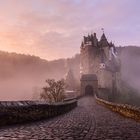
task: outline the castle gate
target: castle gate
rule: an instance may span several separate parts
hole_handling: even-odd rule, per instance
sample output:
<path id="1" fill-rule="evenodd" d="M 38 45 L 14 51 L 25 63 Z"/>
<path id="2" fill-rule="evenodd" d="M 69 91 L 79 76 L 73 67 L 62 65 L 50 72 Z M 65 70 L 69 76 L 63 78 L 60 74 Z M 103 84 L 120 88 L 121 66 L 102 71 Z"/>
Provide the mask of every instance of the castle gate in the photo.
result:
<path id="1" fill-rule="evenodd" d="M 92 86 L 91 85 L 87 85 L 85 88 L 85 95 L 94 95 L 94 91 Z"/>
<path id="2" fill-rule="evenodd" d="M 84 74 L 83 76 L 82 74 L 81 81 L 81 95 L 93 95 L 97 93 L 98 89 L 98 83 L 97 76 L 94 74 Z"/>

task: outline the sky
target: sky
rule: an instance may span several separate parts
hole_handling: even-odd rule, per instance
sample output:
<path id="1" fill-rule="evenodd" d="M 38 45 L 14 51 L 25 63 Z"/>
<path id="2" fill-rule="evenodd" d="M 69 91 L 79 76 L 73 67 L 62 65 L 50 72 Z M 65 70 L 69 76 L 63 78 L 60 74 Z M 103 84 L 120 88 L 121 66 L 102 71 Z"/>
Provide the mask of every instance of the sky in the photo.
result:
<path id="1" fill-rule="evenodd" d="M 140 46 L 140 7 L 139 9 L 140 1 L 138 0 L 0 0 L 0 50 L 11 52 L 23 53 L 26 54 L 35 55 L 48 60 L 71 57 L 80 52 L 80 46 L 83 36 L 91 33 L 96 32 L 99 39 L 100 39 L 102 33 L 101 28 L 104 28 L 108 40 L 114 42 L 116 46 L 135 45 Z"/>

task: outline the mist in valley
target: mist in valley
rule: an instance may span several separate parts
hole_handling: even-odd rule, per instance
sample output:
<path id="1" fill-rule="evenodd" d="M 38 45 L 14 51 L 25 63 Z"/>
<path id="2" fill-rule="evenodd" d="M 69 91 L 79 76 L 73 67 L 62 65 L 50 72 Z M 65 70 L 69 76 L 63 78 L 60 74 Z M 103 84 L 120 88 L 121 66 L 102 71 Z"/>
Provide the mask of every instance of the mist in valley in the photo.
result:
<path id="1" fill-rule="evenodd" d="M 127 47 L 123 47 L 120 54 L 122 55 L 120 55 L 121 65 L 121 79 L 127 84 L 134 89 L 139 93 L 140 93 L 140 49 L 139 47 L 131 46 L 132 47 L 128 46 Z"/>
<path id="2" fill-rule="evenodd" d="M 52 75 L 45 74 L 44 72 L 43 76 L 41 72 L 39 77 L 39 73 L 38 71 L 38 75 L 31 74 L 33 73 L 31 72 L 28 73 L 24 74 L 20 74 L 20 76 L 13 75 L 15 76 L 7 78 L 6 79 L 0 80 L 0 100 L 33 100 L 31 99 L 35 100 L 39 99 L 39 95 L 43 86 L 45 86 L 45 80 L 49 78 L 54 78 L 54 76 Z M 59 76 L 57 77 L 55 73 L 55 77 L 57 80 Z"/>
<path id="3" fill-rule="evenodd" d="M 38 57 L 28 55 L 24 55 L 13 53 L 0 52 L 0 68 L 1 66 L 0 73 L 0 100 L 29 100 L 37 98 L 38 95 L 35 95 L 35 93 L 37 94 L 44 85 L 47 78 L 53 78 L 55 77 L 57 79 L 61 77 L 61 72 L 64 73 L 62 69 L 63 69 L 64 61 L 61 60 L 57 61 L 49 62 Z M 58 72 L 55 67 L 55 66 L 59 68 L 58 69 L 62 70 L 58 73 Z"/>
<path id="4" fill-rule="evenodd" d="M 42 89 L 46 84 L 45 81 L 48 79 L 53 79 L 57 80 L 63 78 L 65 78 L 65 76 L 70 67 L 73 67 L 74 74 L 77 76 L 79 71 L 79 55 L 76 55 L 75 57 L 67 59 L 62 59 L 51 61 L 44 60 L 39 58 L 39 57 L 27 55 L 23 55 L 14 53 L 0 52 L 0 68 L 1 66 L 0 73 L 0 99 L 1 101 L 20 100 L 35 100 L 39 99 L 39 94 L 41 93 Z"/>
<path id="5" fill-rule="evenodd" d="M 33 99 L 33 95 L 38 89 L 42 87 L 43 83 L 38 77 L 37 81 L 33 79 L 30 75 L 30 77 L 26 77 L 21 75 L 21 77 L 16 77 L 15 75 L 15 77 L 4 80 L 1 80 L 0 83 L 0 100 L 7 100 L 5 101 L 10 100 L 29 100 Z M 37 98 L 37 95 L 36 96 Z"/>
<path id="6" fill-rule="evenodd" d="M 76 55 L 72 58 L 66 59 L 62 59 L 51 61 L 44 60 L 37 57 L 28 55 L 24 55 L 13 53 L 0 52 L 0 68 L 1 66 L 0 73 L 0 100 L 34 100 L 39 99 L 39 95 L 43 86 L 45 86 L 45 80 L 49 78 L 59 80 L 57 79 L 65 78 L 65 76 L 69 69 L 72 69 L 74 75 L 77 82 L 77 83 L 81 81 L 79 81 L 80 73 L 79 75 L 80 67 L 80 55 L 78 54 Z M 136 47 L 132 46 L 134 47 L 122 47 L 119 51 L 119 57 L 121 61 L 121 79 L 128 85 L 140 93 L 140 47 Z"/>

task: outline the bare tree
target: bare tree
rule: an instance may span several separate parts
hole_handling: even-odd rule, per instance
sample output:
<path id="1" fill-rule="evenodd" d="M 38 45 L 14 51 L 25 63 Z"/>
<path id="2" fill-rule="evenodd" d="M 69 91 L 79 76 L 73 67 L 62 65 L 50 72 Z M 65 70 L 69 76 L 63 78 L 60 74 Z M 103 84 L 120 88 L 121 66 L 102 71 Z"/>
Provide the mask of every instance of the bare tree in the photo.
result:
<path id="1" fill-rule="evenodd" d="M 56 81 L 53 79 L 50 79 L 46 80 L 47 85 L 44 87 L 43 86 L 43 91 L 40 95 L 40 98 L 46 100 L 48 100 L 50 102 L 58 102 L 63 101 L 64 97 L 64 90 L 65 84 L 63 79 L 61 80 Z"/>

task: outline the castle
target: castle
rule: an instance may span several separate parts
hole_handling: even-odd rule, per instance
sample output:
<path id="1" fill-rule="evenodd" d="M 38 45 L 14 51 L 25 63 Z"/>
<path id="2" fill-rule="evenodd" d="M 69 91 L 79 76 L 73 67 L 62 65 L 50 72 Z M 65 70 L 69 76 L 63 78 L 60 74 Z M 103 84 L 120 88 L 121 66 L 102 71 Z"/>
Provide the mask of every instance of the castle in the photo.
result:
<path id="1" fill-rule="evenodd" d="M 95 93 L 100 88 L 107 89 L 112 93 L 116 91 L 118 83 L 119 83 L 120 69 L 120 64 L 119 59 L 118 59 L 115 45 L 111 42 L 108 42 L 108 41 L 104 33 L 104 31 L 99 41 L 97 37 L 96 38 L 96 33 L 86 36 L 85 35 L 81 44 L 80 52 L 81 60 L 80 68 L 81 80 L 81 90 L 82 94 L 84 94 L 93 90 L 94 90 Z M 93 89 L 90 90 L 91 86 Z"/>

